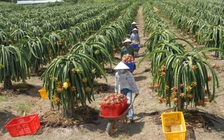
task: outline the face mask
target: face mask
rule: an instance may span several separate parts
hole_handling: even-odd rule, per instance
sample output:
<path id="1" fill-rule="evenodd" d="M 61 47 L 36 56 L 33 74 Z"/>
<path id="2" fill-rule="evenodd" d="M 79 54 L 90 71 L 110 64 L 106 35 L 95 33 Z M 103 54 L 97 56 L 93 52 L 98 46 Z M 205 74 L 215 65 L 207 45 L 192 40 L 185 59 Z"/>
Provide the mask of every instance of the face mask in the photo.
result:
<path id="1" fill-rule="evenodd" d="M 122 69 L 120 69 L 119 72 L 122 73 L 125 71 Z"/>

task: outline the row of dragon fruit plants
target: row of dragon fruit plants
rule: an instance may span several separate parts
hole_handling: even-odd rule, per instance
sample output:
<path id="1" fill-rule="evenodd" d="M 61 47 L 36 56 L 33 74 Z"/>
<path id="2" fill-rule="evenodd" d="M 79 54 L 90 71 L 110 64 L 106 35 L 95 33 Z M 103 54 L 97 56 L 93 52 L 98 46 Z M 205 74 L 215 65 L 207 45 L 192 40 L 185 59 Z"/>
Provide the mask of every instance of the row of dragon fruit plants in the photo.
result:
<path id="1" fill-rule="evenodd" d="M 8 86 L 7 81 L 11 80 L 4 80 L 8 78 L 12 80 L 25 80 L 30 68 L 29 63 L 37 61 L 40 61 L 45 58 L 42 51 L 43 58 L 37 55 L 38 51 L 46 50 L 49 45 L 52 50 L 63 48 L 63 47 L 67 49 L 64 55 L 57 54 L 57 57 L 48 57 L 49 61 L 46 62 L 50 63 L 45 72 L 43 73 L 42 78 L 44 82 L 43 85 L 46 89 L 50 100 L 52 102 L 52 106 L 57 105 L 58 107 L 63 106 L 64 111 L 65 110 L 74 108 L 79 102 L 85 106 L 87 99 L 90 103 L 94 98 L 93 93 L 93 79 L 102 75 L 106 78 L 103 68 L 104 63 L 112 63 L 110 54 L 113 52 L 114 47 L 118 47 L 126 35 L 138 7 L 137 3 L 133 4 L 128 2 L 126 3 L 111 6 L 108 10 L 105 9 L 101 11 L 99 15 L 92 17 L 66 29 L 51 31 L 47 32 L 43 35 L 32 37 L 25 35 L 25 37 L 21 37 L 17 43 L 10 44 L 9 46 L 2 45 L 1 51 L 2 55 L 1 62 L 1 81 L 4 81 L 4 86 Z M 84 34 L 89 34 L 83 39 L 76 42 L 74 37 L 78 37 Z M 32 40 L 23 40 L 27 37 Z M 33 55 L 34 59 L 27 58 Z M 72 30 L 76 28 L 76 32 Z M 46 56 L 50 50 L 48 49 Z M 112 22 L 115 18 L 117 19 L 113 22 Z M 65 10 L 68 7 L 64 7 Z M 49 37 L 45 36 L 49 34 Z M 74 33 L 79 33 L 78 35 Z M 85 17 L 91 16 L 89 15 Z"/>
<path id="2" fill-rule="evenodd" d="M 75 106 L 82 105 L 86 105 L 86 100 L 90 103 L 94 100 L 93 87 L 94 79 L 102 75 L 107 81 L 105 73 L 103 69 L 105 63 L 112 64 L 111 55 L 110 55 L 113 51 L 114 47 L 118 47 L 121 43 L 123 39 L 126 35 L 138 7 L 138 3 L 129 3 L 128 2 L 129 6 L 126 5 L 124 9 L 116 19 L 115 21 L 111 22 L 107 25 L 103 26 L 97 31 L 91 35 L 82 42 L 77 43 L 71 48 L 70 52 L 63 56 L 57 58 L 52 61 L 42 76 L 44 80 L 43 84 L 48 94 L 53 106 L 62 106 L 64 111 L 65 111 L 64 115 L 71 115 L 66 111 L 73 110 Z"/>
<path id="3" fill-rule="evenodd" d="M 2 13 L 2 21 L 8 24 L 0 24 L 3 27 L 0 33 L 1 42 L 0 75 L 1 82 L 4 82 L 4 88 L 10 88 L 12 85 L 11 80 L 18 81 L 23 80 L 24 82 L 32 69 L 38 69 L 41 65 L 45 65 L 49 63 L 49 65 L 42 76 L 44 82 L 43 85 L 46 89 L 52 105 L 63 106 L 64 109 L 73 108 L 77 105 L 77 101 L 81 102 L 81 104 L 85 106 L 87 99 L 90 103 L 94 98 L 92 93 L 93 91 L 93 79 L 102 75 L 106 78 L 103 66 L 106 62 L 111 64 L 111 55 L 115 46 L 117 48 L 124 38 L 138 7 L 137 3 L 133 4 L 129 2 L 120 4 L 96 5 L 93 7 L 89 8 L 89 11 L 82 11 L 82 14 L 78 14 L 81 10 L 74 15 L 76 5 L 70 6 L 63 6 L 37 9 L 30 13 L 30 9 L 16 12 L 14 16 L 9 13 Z M 86 10 L 86 7 L 78 6 L 78 10 L 82 8 Z M 64 11 L 64 15 L 60 15 L 62 11 Z M 45 14 L 41 15 L 43 11 Z M 11 17 L 10 19 L 6 17 Z"/>
<path id="4" fill-rule="evenodd" d="M 93 84 L 94 78 L 98 76 L 98 73 L 106 78 L 104 72 L 102 68 L 106 61 L 111 63 L 111 58 L 109 52 L 114 51 L 112 46 L 116 46 L 120 44 L 125 36 L 127 31 L 134 16 L 136 12 L 135 12 L 138 6 L 137 4 L 133 4 L 133 5 L 124 10 L 120 16 L 113 22 L 106 26 L 104 26 L 94 34 L 87 38 L 85 42 L 75 44 L 67 55 L 64 56 L 53 61 L 43 75 L 44 81 L 44 86 L 47 90 L 52 101 L 52 105 L 57 105 L 59 108 L 62 104 L 64 110 L 72 109 L 79 104 L 85 105 L 87 100 L 91 103 L 94 98 L 93 89 Z M 96 62 L 93 61 L 96 60 Z M 54 80 L 57 79 L 57 81 Z"/>
<path id="5" fill-rule="evenodd" d="M 213 50 L 216 48 L 208 48 L 200 50 L 192 44 L 183 38 L 176 38 L 173 32 L 169 28 L 165 22 L 161 20 L 160 16 L 155 12 L 159 9 L 156 9 L 152 2 L 146 2 L 143 7 L 144 21 L 145 19 L 144 27 L 145 35 L 149 35 L 149 39 L 144 43 L 148 50 L 147 54 L 143 57 L 139 63 L 140 64 L 148 58 L 150 58 L 151 69 L 153 82 L 149 84 L 149 88 L 153 90 L 157 89 L 158 95 L 158 103 L 164 103 L 172 107 L 176 110 L 181 110 L 188 107 L 205 106 L 207 102 L 211 102 L 214 100 L 216 89 L 219 85 L 218 78 L 215 71 L 215 64 L 210 64 L 207 60 L 202 54 L 207 51 Z M 186 49 L 186 46 L 190 47 L 190 49 Z M 154 5 L 158 4 L 156 1 Z M 185 42 L 184 44 L 179 42 Z"/>
<path id="6" fill-rule="evenodd" d="M 1 20 L 0 40 L 1 46 L 0 77 L 1 82 L 4 81 L 4 88 L 11 88 L 11 80 L 18 81 L 21 79 L 24 81 L 31 71 L 35 70 L 36 72 L 42 66 L 50 62 L 55 58 L 60 55 L 65 55 L 73 45 L 84 40 L 87 37 L 93 32 L 99 30 L 100 27 L 106 24 L 114 19 L 118 16 L 125 6 L 130 5 L 127 3 L 120 5 L 102 5 L 96 10 L 97 5 L 90 6 L 79 5 L 81 6 L 74 5 L 70 6 L 66 5 L 55 7 L 47 7 L 43 8 L 37 7 L 32 9 L 35 9 L 30 12 L 29 6 L 26 11 L 24 10 L 12 12 L 11 13 L 5 12 L 1 15 Z M 78 13 L 83 12 L 80 14 Z M 64 15 L 60 14 L 63 13 Z"/>
<path id="7" fill-rule="evenodd" d="M 197 44 L 205 45 L 205 48 L 219 48 L 223 50 L 224 48 L 224 21 L 223 14 L 224 8 L 222 5 L 223 1 L 210 2 L 206 1 L 187 1 L 189 0 L 182 1 L 177 0 L 173 1 L 165 1 L 161 3 L 157 2 L 155 2 L 155 6 L 159 9 L 171 20 L 173 24 L 183 32 L 183 34 L 189 34 Z M 215 56 L 221 58 L 219 59 L 223 59 L 224 55 L 224 53 L 216 51 Z"/>

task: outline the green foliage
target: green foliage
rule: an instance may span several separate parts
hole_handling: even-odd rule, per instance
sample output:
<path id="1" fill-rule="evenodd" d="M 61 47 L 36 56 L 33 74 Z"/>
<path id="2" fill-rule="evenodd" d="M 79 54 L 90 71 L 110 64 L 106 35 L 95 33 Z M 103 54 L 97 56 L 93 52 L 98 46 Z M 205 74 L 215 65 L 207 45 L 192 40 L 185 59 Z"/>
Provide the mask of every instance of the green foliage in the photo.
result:
<path id="1" fill-rule="evenodd" d="M 0 55 L 0 72 L 1 72 L 0 78 L 1 82 L 7 77 L 7 81 L 10 82 L 16 78 L 17 80 L 24 79 L 29 76 L 29 72 L 35 70 L 37 72 L 41 66 L 49 64 L 45 72 L 42 74 L 43 85 L 46 89 L 53 108 L 56 106 L 63 109 L 66 116 L 70 114 L 69 111 L 75 111 L 73 110 L 76 106 L 85 106 L 87 101 L 91 103 L 94 100 L 94 95 L 93 95 L 93 83 L 94 83 L 94 79 L 99 77 L 101 78 L 104 77 L 106 79 L 105 73 L 103 69 L 106 64 L 112 65 L 111 56 L 113 56 L 114 48 L 118 48 L 126 35 L 126 31 L 128 31 L 130 27 L 130 23 L 132 22 L 136 14 L 136 11 L 139 5 L 138 3 L 123 2 L 123 3 L 104 3 L 105 4 L 91 3 L 91 5 L 85 3 L 74 4 L 74 3 L 66 4 L 66 3 L 52 3 L 53 4 L 27 5 L 22 7 L 25 10 L 18 12 L 20 7 L 15 6 L 15 11 L 9 8 L 11 12 L 7 12 L 8 10 L 6 9 L 2 12 L 2 20 L 0 20 L 0 44 L 2 45 L 0 53 L 5 54 L 6 51 L 9 55 Z M 8 63 L 9 64 L 17 67 L 14 74 L 12 76 L 4 71 Z M 23 74 L 16 71 L 17 69 L 23 70 Z M 11 59 L 15 58 L 16 61 L 14 62 Z M 13 49 L 9 51 L 7 49 L 11 49 L 13 45 Z M 6 69 L 12 69 L 11 67 Z M 10 62 L 7 60 L 10 59 Z"/>
<path id="2" fill-rule="evenodd" d="M 207 48 L 216 48 L 223 49 L 224 43 L 224 28 L 223 11 L 222 2 L 220 1 L 210 1 L 212 2 L 204 1 L 182 1 L 176 0 L 172 2 L 165 1 L 161 2 L 155 2 L 156 7 L 158 8 L 172 21 L 173 25 L 174 25 L 182 31 L 182 34 L 188 34 L 196 44 L 206 45 L 204 46 Z M 223 59 L 224 55 L 222 52 L 219 52 L 215 51 L 215 56 L 221 58 L 219 59 Z"/>
<path id="3" fill-rule="evenodd" d="M 126 36 L 125 29 L 129 28 L 128 24 L 132 21 L 132 17 L 134 17 L 134 11 L 137 7 L 136 3 L 128 9 L 115 21 L 111 23 L 111 25 L 104 26 L 94 34 L 85 39 L 82 43 L 75 43 L 70 50 L 66 55 L 55 58 L 50 64 L 42 76 L 44 80 L 44 85 L 43 85 L 46 89 L 53 106 L 62 107 L 66 112 L 73 108 L 80 105 L 86 105 L 86 101 L 92 102 L 94 100 L 93 89 L 94 78 L 104 76 L 106 79 L 103 68 L 106 63 L 112 64 L 111 55 L 113 52 L 113 48 L 110 46 L 114 45 L 118 46 L 122 41 L 122 39 Z M 86 21 L 82 24 L 86 28 L 85 31 L 88 30 L 94 26 L 93 22 L 94 20 L 90 20 L 91 22 L 87 24 L 88 21 Z M 116 17 L 117 14 L 113 14 L 108 11 L 103 14 L 110 17 Z M 112 13 L 117 13 L 117 11 L 122 9 L 125 4 L 118 7 L 114 7 L 114 12 Z M 79 32 L 72 32 L 72 36 L 73 35 L 77 37 L 79 35 L 74 35 Z M 80 31 L 82 31 L 84 27 L 79 26 Z M 124 21 L 124 16 L 127 20 Z M 99 23 L 95 25 L 100 25 Z"/>
<path id="4" fill-rule="evenodd" d="M 27 73 L 29 73 L 30 67 L 30 63 L 25 53 L 18 48 L 18 47 L 13 46 L 9 45 L 11 46 L 0 46 L 0 82 L 5 81 L 6 81 L 8 77 L 10 79 L 17 82 L 21 80 L 24 81 L 27 77 Z M 9 89 L 7 88 L 12 88 L 6 86 L 7 84 L 8 83 L 4 82 L 4 88 Z"/>
<path id="5" fill-rule="evenodd" d="M 149 38 L 145 43 L 145 44 L 150 52 L 154 50 L 156 46 L 159 42 L 164 40 L 168 40 L 168 41 L 173 39 L 174 38 L 174 34 L 168 29 L 163 28 L 159 28 L 159 29 L 154 30 L 151 34 Z"/>
<path id="6" fill-rule="evenodd" d="M 49 97 L 53 104 L 51 105 L 63 106 L 63 109 L 66 110 L 73 108 L 79 104 L 79 101 L 82 105 L 86 105 L 86 101 L 87 99 L 90 103 L 94 98 L 93 93 L 93 82 L 95 77 L 96 71 L 100 71 L 104 76 L 106 79 L 104 70 L 102 68 L 93 57 L 87 54 L 80 52 L 82 45 L 78 45 L 80 46 L 73 46 L 77 48 L 75 49 L 70 53 L 64 56 L 59 57 L 54 59 L 46 70 L 43 74 L 42 77 L 44 80 L 44 87 L 45 87 Z"/>
<path id="7" fill-rule="evenodd" d="M 29 77 L 29 72 L 34 70 L 37 72 L 40 67 L 47 64 L 59 55 L 65 55 L 71 48 L 72 44 L 76 44 L 78 40 L 82 41 L 84 37 L 88 37 L 89 32 L 97 30 L 104 24 L 109 20 L 115 18 L 124 7 L 128 4 L 126 3 L 117 6 L 106 4 L 97 9 L 96 5 L 90 6 L 86 5 L 81 7 L 84 9 L 79 9 L 79 6 L 63 5 L 58 6 L 56 2 L 50 6 L 48 4 L 44 5 L 29 5 L 25 6 L 13 5 L 7 8 L 3 9 L 2 13 L 2 19 L 0 22 L 0 36 L 1 52 L 0 67 L 1 65 L 0 73 L 1 71 L 0 80 L 2 83 L 4 80 L 5 88 L 11 88 L 11 80 L 25 80 L 28 75 Z M 59 8 L 59 12 L 48 12 L 53 10 L 50 9 L 56 9 Z M 74 18 L 67 18 L 76 14 L 75 12 L 80 13 Z M 19 11 L 20 7 L 25 9 L 21 12 L 16 12 L 17 10 Z M 55 19 L 60 16 L 66 16 L 66 18 Z M 101 14 L 100 13 L 107 8 L 107 12 Z M 54 22 L 48 17 L 54 18 Z M 78 9 L 74 12 L 74 7 Z M 22 65 L 19 61 L 23 61 Z M 108 58 L 104 60 L 109 61 Z M 90 17 L 95 17 L 95 18 L 87 18 Z M 8 46 L 14 46 L 12 47 L 6 47 Z M 5 65 L 9 63 L 11 65 Z M 86 27 L 82 26 L 85 25 Z M 80 30 L 73 30 L 78 29 Z M 12 58 L 17 57 L 14 59 Z"/>
<path id="8" fill-rule="evenodd" d="M 29 101 L 27 101 L 23 103 L 18 103 L 14 105 L 18 110 L 25 113 L 29 113 L 29 112 L 31 109 L 31 102 Z"/>
<path id="9" fill-rule="evenodd" d="M 215 89 L 219 86 L 218 78 L 213 67 L 206 59 L 204 52 L 212 50 L 210 49 L 198 50 L 191 44 L 187 41 L 183 39 L 180 39 L 185 42 L 192 47 L 192 50 L 188 51 L 184 49 L 182 45 L 175 42 L 174 41 L 179 39 L 173 39 L 169 41 L 164 40 L 156 44 L 155 48 L 151 52 L 144 56 L 140 63 L 147 58 L 150 57 L 153 79 L 152 87 L 157 89 L 158 93 L 158 103 L 165 103 L 169 105 L 169 106 L 173 106 L 179 110 L 181 110 L 191 104 L 191 106 L 205 106 L 206 102 L 210 102 L 214 100 L 215 95 L 216 91 Z M 211 48 L 217 50 L 223 52 L 221 49 Z M 210 80 L 213 83 L 209 84 Z"/>
<path id="10" fill-rule="evenodd" d="M 0 97 L 0 103 L 4 101 L 7 97 L 8 96 L 2 95 Z"/>
<path id="11" fill-rule="evenodd" d="M 183 33 L 192 34 L 196 42 L 201 41 L 206 38 L 210 41 L 209 49 L 198 49 L 185 39 L 179 38 L 174 38 L 174 34 L 164 24 L 154 10 L 150 3 L 146 3 L 143 8 L 145 23 L 145 32 L 151 34 L 145 44 L 148 48 L 149 52 L 145 55 L 138 65 L 146 59 L 150 57 L 153 78 L 152 89 L 157 89 L 158 93 L 158 103 L 164 103 L 179 110 L 186 108 L 190 105 L 193 107 L 198 106 L 205 106 L 207 102 L 213 101 L 216 93 L 216 90 L 219 86 L 218 78 L 212 65 L 208 61 L 204 53 L 212 50 L 217 51 L 220 55 L 224 52 L 222 48 L 216 47 L 222 41 L 217 41 L 222 34 L 222 27 L 220 26 L 210 27 L 200 16 L 204 15 L 199 13 L 196 9 L 192 11 L 192 6 L 188 3 L 194 3 L 200 7 L 203 3 L 191 1 L 185 1 L 185 5 L 178 0 L 174 2 L 169 1 L 157 2 L 157 1 L 152 4 L 164 12 L 172 21 L 172 23 L 183 31 Z M 191 47 L 191 50 L 185 50 L 185 46 Z M 177 43 L 177 40 L 185 43 L 188 45 Z M 187 15 L 192 15 L 189 17 L 185 16 Z M 212 28 L 210 30 L 206 27 Z M 186 13 L 183 14 L 184 10 Z"/>
<path id="12" fill-rule="evenodd" d="M 159 75 L 154 81 L 158 82 L 159 86 L 158 93 L 159 98 L 159 102 L 162 102 L 161 97 L 164 102 L 171 105 L 172 100 L 174 106 L 178 107 L 179 111 L 180 110 L 184 109 L 184 105 L 188 106 L 191 102 L 193 107 L 197 105 L 205 106 L 205 102 L 209 102 L 213 101 L 215 94 L 215 88 L 219 86 L 217 76 L 214 70 L 211 66 L 206 59 L 202 58 L 201 55 L 194 50 L 184 53 L 173 54 L 169 55 L 160 68 Z M 210 91 L 209 82 L 212 78 L 212 85 L 213 89 Z M 211 76 L 209 76 L 208 70 L 210 70 Z M 186 104 L 183 103 L 186 102 Z"/>
<path id="13" fill-rule="evenodd" d="M 14 0 L 0 0 L 0 2 L 5 2 L 12 3 L 10 2 L 15 3 L 18 1 Z"/>

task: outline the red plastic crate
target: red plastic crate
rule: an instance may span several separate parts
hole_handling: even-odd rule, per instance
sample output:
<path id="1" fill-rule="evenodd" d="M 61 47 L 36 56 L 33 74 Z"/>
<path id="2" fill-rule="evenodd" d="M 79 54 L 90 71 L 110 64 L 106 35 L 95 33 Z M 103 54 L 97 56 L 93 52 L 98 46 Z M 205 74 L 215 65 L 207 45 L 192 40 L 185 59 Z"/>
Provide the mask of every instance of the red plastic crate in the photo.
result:
<path id="1" fill-rule="evenodd" d="M 127 98 L 123 101 L 123 105 L 122 110 L 123 108 L 122 113 L 128 108 L 128 103 L 127 105 L 128 98 Z"/>
<path id="2" fill-rule="evenodd" d="M 125 100 L 121 103 L 120 104 L 110 105 L 100 104 L 101 106 L 101 115 L 104 116 L 118 116 L 122 114 L 127 108 L 127 99 Z"/>
<path id="3" fill-rule="evenodd" d="M 33 115 L 29 115 L 22 117 L 15 118 L 13 119 L 5 125 L 6 128 L 12 137 L 24 136 L 25 135 L 32 134 L 36 133 L 36 132 L 40 127 L 40 122 L 38 116 L 38 114 L 31 114 Z"/>

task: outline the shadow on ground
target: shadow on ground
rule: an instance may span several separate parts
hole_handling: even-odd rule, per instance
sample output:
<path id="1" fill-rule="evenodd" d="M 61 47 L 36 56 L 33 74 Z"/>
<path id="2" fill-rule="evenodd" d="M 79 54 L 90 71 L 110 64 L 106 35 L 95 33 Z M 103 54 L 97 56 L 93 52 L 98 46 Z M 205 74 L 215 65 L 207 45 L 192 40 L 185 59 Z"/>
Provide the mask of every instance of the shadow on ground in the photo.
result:
<path id="1" fill-rule="evenodd" d="M 8 110 L 2 110 L 4 111 L 0 111 L 0 136 L 3 135 L 3 134 L 8 132 L 6 128 L 5 127 L 5 126 L 8 122 L 14 118 L 19 117 L 17 116 L 16 116 L 10 112 L 6 111 Z"/>
<path id="2" fill-rule="evenodd" d="M 196 128 L 200 128 L 204 129 L 205 132 L 212 132 L 212 130 L 214 130 L 218 132 L 223 131 L 224 131 L 224 118 L 219 117 L 214 114 L 211 114 L 207 112 L 196 110 L 188 110 L 184 111 L 184 117 L 187 130 L 186 135 L 186 136 L 188 139 L 189 140 L 196 140 L 194 130 Z M 161 125 L 162 128 L 161 114 L 166 111 L 173 111 L 169 109 L 170 110 L 165 110 L 158 112 L 157 111 L 155 112 L 147 113 L 143 112 L 135 115 L 138 117 L 139 121 L 140 120 L 145 117 L 148 116 L 152 117 L 152 119 L 156 125 Z"/>
<path id="3" fill-rule="evenodd" d="M 115 71 L 116 72 L 113 68 L 104 68 L 105 72 L 110 75 L 115 75 Z"/>
<path id="4" fill-rule="evenodd" d="M 115 131 L 111 136 L 113 138 L 117 138 L 121 135 L 134 136 L 132 135 L 138 134 L 142 131 L 142 127 L 143 128 L 145 123 L 144 122 L 140 122 L 130 123 L 131 122 L 124 123 L 121 121 L 119 121 L 116 126 L 116 130 Z M 84 128 L 89 130 L 90 131 L 98 131 L 100 133 L 106 133 L 106 129 L 108 121 L 108 119 L 103 119 L 105 118 L 100 117 L 95 124 L 84 124 L 80 126 L 80 128 Z"/>
<path id="5" fill-rule="evenodd" d="M 214 114 L 211 114 L 207 112 L 196 110 L 186 110 L 185 112 L 184 110 L 184 115 L 185 121 L 188 126 L 193 127 L 204 128 L 206 132 L 207 131 L 211 131 L 211 129 L 213 129 L 220 132 L 220 131 L 224 131 L 224 118 L 219 117 Z M 147 113 L 143 112 L 135 115 L 139 118 L 142 118 L 146 116 L 152 116 L 154 121 L 157 125 L 161 125 L 162 124 L 161 119 L 161 114 L 164 112 L 168 112 L 172 111 L 170 108 L 169 110 L 165 110 L 158 112 L 157 111 L 155 112 Z"/>
<path id="6" fill-rule="evenodd" d="M 143 53 L 137 53 L 139 54 L 135 57 L 137 58 L 145 56 L 145 55 L 144 51 Z"/>
<path id="7" fill-rule="evenodd" d="M 121 135 L 127 136 L 130 137 L 136 134 L 138 134 L 142 132 L 142 130 L 144 127 L 145 122 L 137 122 L 133 123 L 128 123 L 118 128 L 114 135 L 110 136 L 116 138 L 117 138 Z"/>
<path id="8" fill-rule="evenodd" d="M 139 81 L 147 79 L 147 77 L 145 76 L 135 76 L 135 81 Z"/>
<path id="9" fill-rule="evenodd" d="M 207 112 L 196 110 L 186 110 L 188 111 L 184 112 L 185 121 L 190 125 L 193 127 L 200 127 L 204 128 L 205 131 L 209 131 L 209 132 L 213 129 L 219 132 L 222 131 L 224 131 L 224 118 L 219 117 L 214 114 L 211 114 Z"/>
<path id="10" fill-rule="evenodd" d="M 15 95 L 22 94 L 28 95 L 34 97 L 40 97 L 40 95 L 38 91 L 38 90 L 42 88 L 43 87 L 35 85 L 20 83 L 15 83 L 17 84 L 13 84 L 13 89 L 5 90 L 7 89 L 0 88 L 0 95 L 13 95 L 11 96 Z"/>
<path id="11" fill-rule="evenodd" d="M 106 93 L 114 93 L 115 86 L 114 88 L 114 86 L 103 83 L 97 83 L 93 85 L 94 91 L 95 94 Z"/>

